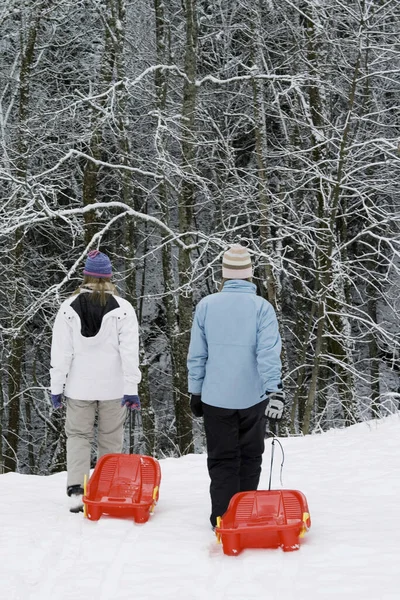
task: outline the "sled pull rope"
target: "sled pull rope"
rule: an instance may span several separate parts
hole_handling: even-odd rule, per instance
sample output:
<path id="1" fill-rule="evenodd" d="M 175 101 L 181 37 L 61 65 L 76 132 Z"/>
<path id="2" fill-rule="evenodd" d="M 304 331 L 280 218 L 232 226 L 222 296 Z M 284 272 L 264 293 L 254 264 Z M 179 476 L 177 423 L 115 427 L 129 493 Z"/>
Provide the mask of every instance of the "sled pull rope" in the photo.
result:
<path id="1" fill-rule="evenodd" d="M 278 443 L 281 449 L 282 457 L 282 461 L 280 467 L 280 483 L 282 488 L 283 486 L 282 475 L 285 457 L 283 447 L 281 443 L 277 437 L 273 436 L 271 447 L 271 457 L 270 470 L 269 483 L 268 490 L 271 490 L 271 486 L 272 476 L 274 457 L 275 445 L 275 440 Z"/>
<path id="2" fill-rule="evenodd" d="M 129 450 L 129 455 L 135 454 L 135 438 L 139 438 L 139 432 L 142 427 L 142 422 L 141 411 L 129 410 L 129 413 L 127 417 L 128 421 L 128 428 Z M 141 451 L 136 448 L 137 452 Z"/>

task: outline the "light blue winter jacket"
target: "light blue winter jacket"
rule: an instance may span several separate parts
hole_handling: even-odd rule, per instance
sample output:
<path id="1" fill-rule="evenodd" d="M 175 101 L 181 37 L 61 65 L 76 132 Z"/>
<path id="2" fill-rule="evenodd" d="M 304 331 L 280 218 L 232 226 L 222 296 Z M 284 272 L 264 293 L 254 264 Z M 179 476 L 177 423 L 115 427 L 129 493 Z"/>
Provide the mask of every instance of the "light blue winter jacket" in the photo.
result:
<path id="1" fill-rule="evenodd" d="M 275 311 L 270 303 L 256 294 L 256 287 L 253 283 L 243 280 L 228 280 L 220 293 L 210 295 L 201 300 L 196 309 L 192 329 L 187 363 L 189 372 L 189 392 L 193 394 L 201 394 L 203 402 L 213 406 L 234 409 L 248 408 L 260 402 L 265 396 L 266 391 L 276 391 L 281 381 L 281 343 Z"/>

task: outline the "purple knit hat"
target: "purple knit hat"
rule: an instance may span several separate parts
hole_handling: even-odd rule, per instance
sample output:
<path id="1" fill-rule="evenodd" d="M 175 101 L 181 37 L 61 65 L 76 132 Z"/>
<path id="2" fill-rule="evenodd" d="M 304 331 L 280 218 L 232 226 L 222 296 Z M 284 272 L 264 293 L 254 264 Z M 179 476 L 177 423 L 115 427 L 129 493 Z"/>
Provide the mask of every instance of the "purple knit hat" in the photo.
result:
<path id="1" fill-rule="evenodd" d="M 88 254 L 83 272 L 84 275 L 101 278 L 111 278 L 112 274 L 112 268 L 110 260 L 107 255 L 103 253 L 98 250 L 91 250 Z"/>

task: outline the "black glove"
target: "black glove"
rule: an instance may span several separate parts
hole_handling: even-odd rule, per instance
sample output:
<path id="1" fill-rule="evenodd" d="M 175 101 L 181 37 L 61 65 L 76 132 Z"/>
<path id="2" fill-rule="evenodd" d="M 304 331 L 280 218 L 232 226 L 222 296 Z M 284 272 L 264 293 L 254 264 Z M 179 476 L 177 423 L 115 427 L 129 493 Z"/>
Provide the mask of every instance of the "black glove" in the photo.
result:
<path id="1" fill-rule="evenodd" d="M 190 405 L 192 414 L 196 417 L 202 417 L 203 415 L 203 409 L 202 405 L 201 396 L 200 394 L 191 394 L 190 399 Z"/>
<path id="2" fill-rule="evenodd" d="M 268 403 L 265 410 L 265 416 L 269 419 L 274 422 L 280 421 L 282 419 L 285 403 L 285 392 L 281 391 L 271 392 L 266 391 Z"/>

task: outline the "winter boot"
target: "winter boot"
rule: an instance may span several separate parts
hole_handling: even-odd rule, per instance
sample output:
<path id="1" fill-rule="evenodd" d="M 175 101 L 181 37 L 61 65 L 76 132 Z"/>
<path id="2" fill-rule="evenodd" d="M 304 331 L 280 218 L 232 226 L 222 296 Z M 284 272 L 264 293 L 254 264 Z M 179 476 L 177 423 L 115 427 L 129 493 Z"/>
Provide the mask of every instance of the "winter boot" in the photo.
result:
<path id="1" fill-rule="evenodd" d="M 74 496 L 83 495 L 84 491 L 82 486 L 78 484 L 79 485 L 71 485 L 67 487 L 67 495 L 70 497 Z"/>
<path id="2" fill-rule="evenodd" d="M 83 512 L 83 505 L 82 498 L 84 491 L 83 487 L 80 485 L 71 485 L 67 487 L 67 494 L 71 499 L 69 508 L 70 512 L 75 513 Z"/>

